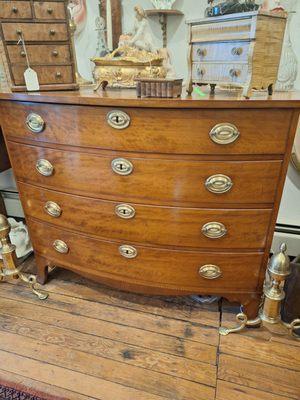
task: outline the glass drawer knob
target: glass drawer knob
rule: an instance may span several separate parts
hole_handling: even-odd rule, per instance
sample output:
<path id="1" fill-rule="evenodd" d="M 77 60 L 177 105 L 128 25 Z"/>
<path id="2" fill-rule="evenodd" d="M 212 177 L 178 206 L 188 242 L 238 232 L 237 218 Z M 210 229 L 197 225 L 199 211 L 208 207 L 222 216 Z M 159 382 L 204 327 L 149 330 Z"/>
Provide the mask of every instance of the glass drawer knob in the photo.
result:
<path id="1" fill-rule="evenodd" d="M 112 161 L 111 164 L 112 169 L 116 174 L 126 176 L 131 174 L 133 170 L 133 164 L 129 161 L 125 159 L 121 158 L 117 158 Z"/>
<path id="2" fill-rule="evenodd" d="M 122 111 L 118 110 L 113 110 L 107 114 L 107 122 L 112 128 L 120 130 L 127 128 L 130 124 L 131 118 L 130 120 L 130 116 L 126 113 Z"/>

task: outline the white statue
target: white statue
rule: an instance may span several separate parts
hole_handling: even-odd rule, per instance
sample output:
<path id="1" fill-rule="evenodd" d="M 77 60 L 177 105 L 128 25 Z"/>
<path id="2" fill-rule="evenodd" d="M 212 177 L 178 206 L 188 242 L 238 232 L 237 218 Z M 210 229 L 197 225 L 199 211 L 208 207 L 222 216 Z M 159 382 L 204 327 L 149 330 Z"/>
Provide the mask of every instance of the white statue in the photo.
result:
<path id="1" fill-rule="evenodd" d="M 127 46 L 136 48 L 140 50 L 144 50 L 148 52 L 155 53 L 156 49 L 155 50 L 154 42 L 152 34 L 149 23 L 146 16 L 145 12 L 141 6 L 134 6 L 135 16 L 135 21 L 133 30 L 131 34 L 127 35 L 121 35 L 119 45 L 119 47 Z"/>

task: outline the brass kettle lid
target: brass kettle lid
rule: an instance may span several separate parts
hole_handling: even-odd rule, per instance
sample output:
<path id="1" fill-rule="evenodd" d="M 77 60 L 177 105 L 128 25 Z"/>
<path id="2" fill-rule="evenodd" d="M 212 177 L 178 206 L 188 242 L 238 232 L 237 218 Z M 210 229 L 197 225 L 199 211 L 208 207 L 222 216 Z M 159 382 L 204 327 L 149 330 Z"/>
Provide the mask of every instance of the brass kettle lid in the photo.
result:
<path id="1" fill-rule="evenodd" d="M 287 276 L 291 273 L 290 260 L 288 256 L 286 254 L 287 247 L 285 243 L 280 244 L 280 251 L 272 256 L 269 262 L 269 264 L 268 268 L 269 272 L 280 276 Z"/>

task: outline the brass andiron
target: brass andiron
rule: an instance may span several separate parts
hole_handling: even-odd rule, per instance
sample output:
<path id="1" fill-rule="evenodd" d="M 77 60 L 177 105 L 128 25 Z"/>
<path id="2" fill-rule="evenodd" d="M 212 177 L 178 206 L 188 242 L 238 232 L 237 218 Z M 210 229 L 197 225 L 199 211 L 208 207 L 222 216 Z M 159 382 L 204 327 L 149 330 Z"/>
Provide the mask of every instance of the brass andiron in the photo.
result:
<path id="1" fill-rule="evenodd" d="M 0 214 L 0 241 L 2 246 L 1 253 L 4 264 L 0 263 L 0 282 L 2 282 L 11 279 L 19 279 L 29 285 L 33 293 L 41 300 L 47 300 L 48 294 L 40 291 L 36 289 L 36 277 L 33 275 L 28 275 L 28 276 L 21 272 L 21 267 L 17 268 L 16 266 L 17 264 L 16 247 L 11 242 L 9 236 L 10 231 L 11 227 L 7 219 L 4 215 Z"/>
<path id="2" fill-rule="evenodd" d="M 288 330 L 290 335 L 296 336 L 294 331 L 300 327 L 300 319 L 295 320 L 289 324 L 282 322 L 280 313 L 282 300 L 286 297 L 283 289 L 285 280 L 291 273 L 290 261 L 288 256 L 286 254 L 287 247 L 284 242 L 280 247 L 280 251 L 272 256 L 269 262 L 267 270 L 269 279 L 265 279 L 263 300 L 258 317 L 254 320 L 248 320 L 246 313 L 239 313 L 236 317 L 238 324 L 235 328 L 229 328 L 221 327 L 219 331 L 220 335 L 227 335 L 231 333 L 239 332 L 249 326 L 257 326 L 271 324 L 283 324 Z"/>

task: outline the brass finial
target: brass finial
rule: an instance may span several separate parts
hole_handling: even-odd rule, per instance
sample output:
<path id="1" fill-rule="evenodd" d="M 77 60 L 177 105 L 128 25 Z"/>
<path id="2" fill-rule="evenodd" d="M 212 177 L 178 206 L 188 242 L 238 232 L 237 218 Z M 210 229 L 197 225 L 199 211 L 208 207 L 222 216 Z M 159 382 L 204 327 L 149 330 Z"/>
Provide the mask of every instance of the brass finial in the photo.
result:
<path id="1" fill-rule="evenodd" d="M 3 239 L 4 239 L 9 235 L 11 228 L 9 223 L 7 217 L 1 214 L 0 215 L 0 240 Z"/>
<path id="2" fill-rule="evenodd" d="M 276 275 L 277 279 L 284 278 L 290 275 L 291 272 L 290 261 L 289 257 L 286 255 L 287 247 L 285 243 L 280 244 L 280 251 L 272 256 L 269 263 L 268 270 L 270 274 L 274 277 Z"/>

